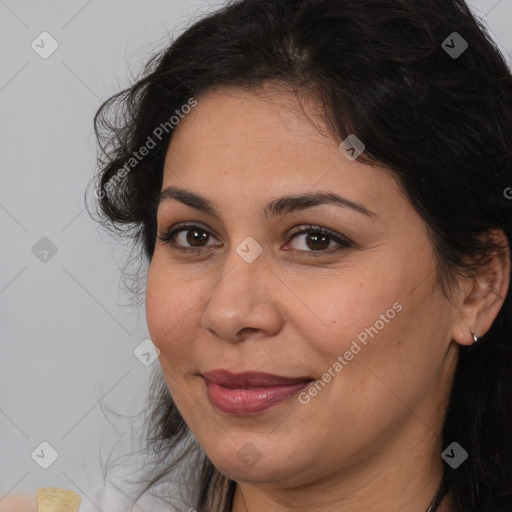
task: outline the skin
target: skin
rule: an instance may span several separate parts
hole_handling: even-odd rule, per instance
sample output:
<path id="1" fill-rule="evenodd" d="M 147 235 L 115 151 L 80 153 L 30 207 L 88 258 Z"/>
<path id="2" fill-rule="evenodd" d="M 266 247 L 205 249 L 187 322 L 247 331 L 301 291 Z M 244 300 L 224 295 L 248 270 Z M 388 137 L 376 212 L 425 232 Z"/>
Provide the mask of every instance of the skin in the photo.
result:
<path id="1" fill-rule="evenodd" d="M 17 493 L 9 494 L 4 498 L 0 502 L 0 512 L 38 512 L 37 500 L 36 499 L 36 492 L 32 493 Z"/>
<path id="2" fill-rule="evenodd" d="M 183 231 L 173 239 L 183 247 L 207 250 L 201 254 L 176 253 L 171 246 L 158 240 L 147 276 L 146 314 L 151 338 L 160 351 L 159 357 L 169 390 L 189 428 L 219 471 L 237 482 L 233 511 L 289 510 L 364 512 L 372 511 L 425 512 L 438 489 L 443 467 L 440 435 L 460 345 L 469 345 L 473 341 L 470 328 L 480 337 L 489 329 L 502 304 L 495 291 L 506 297 L 510 270 L 508 256 L 493 258 L 490 277 L 460 280 L 450 304 L 436 279 L 434 254 L 426 225 L 385 169 L 346 159 L 337 148 L 340 142 L 328 134 L 312 102 L 305 103 L 306 117 L 292 94 L 266 86 L 260 91 L 222 88 L 209 91 L 197 98 L 198 104 L 174 130 L 165 161 L 162 190 L 172 185 L 204 195 L 219 209 L 218 218 L 171 199 L 161 203 L 156 216 L 160 234 L 181 222 L 197 223 L 212 236 L 194 246 L 193 232 Z M 258 370 L 291 377 L 309 376 L 318 380 L 350 347 L 353 341 L 397 302 L 403 307 L 308 404 L 301 404 L 295 396 L 257 415 L 233 416 L 217 410 L 207 398 L 204 380 L 197 374 L 210 369 L 225 368 L 235 372 Z M 348 208 L 325 204 L 271 218 L 264 215 L 263 206 L 276 197 L 318 191 L 334 192 L 362 204 L 377 215 L 373 219 Z M 308 234 L 289 235 L 291 230 L 310 224 L 328 228 L 351 240 L 354 245 L 342 248 L 332 239 L 314 242 Z M 264 250 L 254 262 L 246 263 L 235 250 L 250 235 Z M 237 454 L 248 442 L 255 446 L 260 458 L 250 467 Z M 451 511 L 447 500 L 438 510 Z"/>

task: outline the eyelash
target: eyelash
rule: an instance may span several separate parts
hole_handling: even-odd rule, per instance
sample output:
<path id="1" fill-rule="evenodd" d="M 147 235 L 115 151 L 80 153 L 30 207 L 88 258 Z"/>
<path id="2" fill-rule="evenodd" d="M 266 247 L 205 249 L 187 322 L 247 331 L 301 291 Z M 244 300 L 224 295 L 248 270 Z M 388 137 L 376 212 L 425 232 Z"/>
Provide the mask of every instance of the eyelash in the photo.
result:
<path id="1" fill-rule="evenodd" d="M 328 236 L 331 240 L 341 245 L 332 252 L 332 249 L 303 251 L 304 250 L 297 250 L 313 256 L 317 256 L 321 254 L 330 254 L 337 251 L 350 248 L 353 244 L 347 239 L 329 229 L 314 225 L 307 225 L 302 228 L 290 234 L 290 240 L 298 235 L 307 234 L 320 234 Z M 197 225 L 191 224 L 182 224 L 158 235 L 158 239 L 162 242 L 168 245 L 175 251 L 179 253 L 201 253 L 206 252 L 207 248 L 190 248 L 178 246 L 173 239 L 176 234 L 183 231 L 187 231 L 196 230 L 207 234 L 213 236 L 209 231 Z"/>

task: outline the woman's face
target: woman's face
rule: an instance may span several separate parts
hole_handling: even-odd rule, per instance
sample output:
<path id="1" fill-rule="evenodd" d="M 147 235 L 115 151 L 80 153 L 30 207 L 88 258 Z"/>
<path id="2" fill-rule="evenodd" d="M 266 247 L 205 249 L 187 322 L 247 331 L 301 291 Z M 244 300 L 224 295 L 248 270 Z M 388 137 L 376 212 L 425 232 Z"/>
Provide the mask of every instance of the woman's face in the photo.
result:
<path id="1" fill-rule="evenodd" d="M 159 206 L 156 219 L 160 236 L 180 225 L 171 243 L 158 240 L 148 273 L 146 310 L 148 325 L 170 392 L 182 416 L 216 467 L 233 480 L 284 486 L 299 485 L 338 474 L 354 474 L 371 464 L 385 465 L 391 456 L 405 465 L 411 453 L 431 453 L 440 432 L 457 352 L 452 339 L 458 318 L 437 284 L 434 257 L 426 225 L 384 169 L 365 165 L 342 154 L 339 143 L 302 115 L 294 96 L 280 91 L 262 98 L 253 92 L 219 89 L 199 96 L 197 105 L 175 128 L 165 162 L 162 190 L 172 187 L 204 198 L 195 207 L 169 193 Z M 285 387 L 281 381 L 255 383 L 261 389 L 230 389 L 207 383 L 204 374 L 220 368 L 234 373 L 261 372 L 318 382 Z M 320 200 L 285 199 L 320 193 Z M 334 201 L 335 194 L 347 200 L 345 206 Z"/>

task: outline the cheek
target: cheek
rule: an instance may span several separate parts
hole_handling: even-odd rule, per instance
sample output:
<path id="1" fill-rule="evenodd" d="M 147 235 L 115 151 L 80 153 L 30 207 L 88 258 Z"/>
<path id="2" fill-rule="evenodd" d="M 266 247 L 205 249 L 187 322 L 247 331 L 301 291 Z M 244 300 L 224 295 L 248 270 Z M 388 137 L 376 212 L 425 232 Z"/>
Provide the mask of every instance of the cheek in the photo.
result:
<path id="1" fill-rule="evenodd" d="M 379 267 L 369 267 L 356 273 L 347 271 L 336 276 L 339 286 L 333 285 L 332 279 L 318 279 L 313 287 L 310 281 L 302 281 L 300 288 L 295 290 L 300 297 L 307 297 L 307 308 L 303 304 L 295 316 L 304 337 L 312 350 L 311 357 L 316 370 L 326 372 L 330 369 L 336 376 L 329 392 L 346 394 L 347 389 L 352 389 L 351 394 L 357 402 L 364 398 L 369 404 L 380 395 L 384 400 L 389 392 L 367 368 L 373 368 L 377 374 L 394 386 L 401 387 L 404 381 L 409 385 L 417 376 L 421 382 L 422 373 L 421 364 L 427 364 L 430 354 L 426 353 L 428 330 L 422 328 L 420 312 L 428 306 L 429 287 L 426 281 L 423 288 L 418 288 L 413 295 L 409 294 L 410 282 L 415 282 L 406 264 L 384 271 Z M 402 369 L 404 361 L 410 362 Z M 401 367 L 401 371 L 397 373 L 397 366 Z M 324 373 L 325 379 L 332 378 Z M 378 408 L 378 399 L 374 403 Z"/>
<path id="2" fill-rule="evenodd" d="M 319 279 L 297 280 L 293 287 L 294 291 L 294 296 L 290 298 L 288 311 L 293 317 L 296 324 L 301 330 L 305 338 L 315 345 L 315 349 L 325 356 L 335 357 L 349 349 L 352 342 L 360 335 L 364 340 L 365 330 L 379 321 L 380 315 L 391 309 L 389 316 L 394 316 L 395 312 L 392 308 L 397 296 L 388 284 L 377 282 L 374 276 L 346 274 L 335 276 L 340 285 L 333 284 L 332 276 L 323 276 Z"/>
<path id="3" fill-rule="evenodd" d="M 146 288 L 146 317 L 148 328 L 152 341 L 159 349 L 166 360 L 172 361 L 172 365 L 177 365 L 182 360 L 186 358 L 192 349 L 193 341 L 197 334 L 198 318 L 198 313 L 201 303 L 191 284 L 185 285 L 177 276 L 154 261 L 149 267 Z"/>

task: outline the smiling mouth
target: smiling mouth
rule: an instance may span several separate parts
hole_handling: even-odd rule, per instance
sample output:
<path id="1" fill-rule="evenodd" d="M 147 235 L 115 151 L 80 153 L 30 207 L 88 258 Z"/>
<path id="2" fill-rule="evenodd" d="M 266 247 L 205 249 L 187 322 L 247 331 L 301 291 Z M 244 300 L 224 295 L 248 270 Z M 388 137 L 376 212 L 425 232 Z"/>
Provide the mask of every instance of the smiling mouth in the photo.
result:
<path id="1" fill-rule="evenodd" d="M 292 378 L 259 372 L 247 372 L 240 374 L 234 374 L 225 370 L 211 371 L 200 375 L 205 383 L 207 396 L 211 404 L 217 409 L 224 413 L 232 415 L 247 415 L 259 413 L 276 405 L 284 402 L 289 398 L 295 395 L 315 380 L 311 378 Z"/>
<path id="2" fill-rule="evenodd" d="M 204 372 L 200 376 L 213 383 L 218 384 L 227 388 L 236 389 L 254 389 L 279 386 L 286 386 L 313 381 L 315 379 L 309 376 L 301 377 L 287 377 L 265 372 L 258 372 L 254 371 L 238 373 L 234 373 L 228 370 L 222 369 L 217 369 Z"/>

